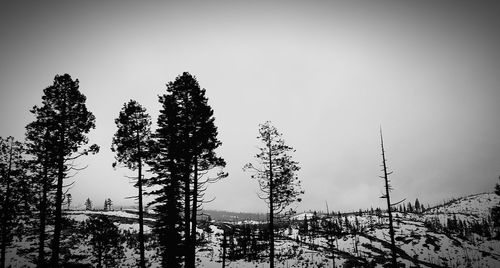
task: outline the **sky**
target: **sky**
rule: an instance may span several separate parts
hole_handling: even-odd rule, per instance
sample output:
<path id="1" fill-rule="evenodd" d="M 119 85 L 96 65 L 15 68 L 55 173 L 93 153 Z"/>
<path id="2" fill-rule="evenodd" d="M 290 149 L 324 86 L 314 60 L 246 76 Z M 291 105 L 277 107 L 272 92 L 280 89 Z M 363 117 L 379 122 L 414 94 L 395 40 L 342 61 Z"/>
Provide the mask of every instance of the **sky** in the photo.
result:
<path id="1" fill-rule="evenodd" d="M 75 208 L 89 198 L 100 207 L 106 198 L 112 198 L 116 207 L 133 205 L 135 201 L 125 198 L 137 194 L 127 177 L 136 173 L 125 168 L 113 169 L 114 156 L 110 149 L 112 137 L 116 130 L 114 120 L 125 102 L 134 98 L 147 109 L 155 123 L 160 107 L 157 96 L 165 93 L 165 84 L 186 71 L 196 76 L 206 93 L 213 110 L 222 144 L 217 153 L 227 161 L 228 178 L 209 186 L 206 197 L 215 201 L 205 204 L 204 208 L 234 211 L 265 212 L 266 204 L 257 197 L 258 185 L 242 168 L 247 162 L 254 162 L 258 144 L 258 125 L 269 120 L 278 128 L 286 142 L 297 151 L 292 155 L 302 168 L 298 174 L 305 192 L 302 203 L 292 206 L 299 211 L 327 209 L 345 211 L 384 206 L 381 172 L 380 126 L 383 131 L 388 166 L 392 172 L 393 201 L 418 199 L 432 205 L 454 197 L 483 192 L 491 192 L 500 175 L 500 38 L 500 5 L 491 1 L 178 1 L 11 1 L 0 4 L 0 135 L 23 139 L 26 125 L 35 119 L 28 110 L 35 105 L 41 105 L 42 90 L 51 85 L 55 75 L 67 73 L 80 80 L 80 90 L 87 98 L 87 107 L 96 117 L 96 128 L 89 133 L 90 142 L 102 146 L 99 154 L 79 159 L 79 165 L 86 168 L 70 180 L 76 182 L 70 190 Z"/>

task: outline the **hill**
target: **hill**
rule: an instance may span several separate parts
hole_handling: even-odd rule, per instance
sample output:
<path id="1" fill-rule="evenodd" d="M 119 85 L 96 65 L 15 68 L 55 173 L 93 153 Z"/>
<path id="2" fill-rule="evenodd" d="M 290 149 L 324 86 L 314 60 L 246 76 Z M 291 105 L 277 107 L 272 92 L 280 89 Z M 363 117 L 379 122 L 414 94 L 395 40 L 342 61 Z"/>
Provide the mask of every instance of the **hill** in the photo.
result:
<path id="1" fill-rule="evenodd" d="M 490 193 L 484 193 L 455 199 L 451 201 L 429 209 L 423 213 L 395 213 L 395 237 L 398 250 L 398 262 L 408 267 L 500 267 L 500 241 L 492 238 L 494 231 L 489 220 L 489 212 L 492 207 L 500 203 L 500 197 Z M 387 215 L 382 212 L 377 213 L 351 213 L 331 215 L 305 213 L 282 219 L 278 223 L 276 250 L 276 267 L 371 267 L 381 267 L 389 264 L 390 251 Z M 229 267 L 260 267 L 266 263 L 268 254 L 267 249 L 265 216 L 262 214 L 203 211 L 212 218 L 202 218 L 198 227 L 199 241 L 197 267 L 220 267 L 222 258 L 222 240 L 225 233 L 228 242 L 226 261 Z M 132 267 L 136 265 L 137 254 L 134 245 L 138 228 L 136 211 L 67 211 L 66 215 L 69 221 L 64 243 L 67 249 L 65 257 L 68 262 L 93 263 L 92 250 L 79 226 L 93 215 L 106 215 L 118 226 L 122 236 L 125 256 L 121 261 L 121 267 Z M 29 251 L 36 246 L 36 239 L 18 241 L 8 252 L 9 263 L 14 267 L 33 267 L 34 252 Z M 147 237 L 146 256 L 152 267 L 160 267 L 155 240 L 152 229 L 156 220 L 154 215 L 148 214 L 145 219 Z"/>

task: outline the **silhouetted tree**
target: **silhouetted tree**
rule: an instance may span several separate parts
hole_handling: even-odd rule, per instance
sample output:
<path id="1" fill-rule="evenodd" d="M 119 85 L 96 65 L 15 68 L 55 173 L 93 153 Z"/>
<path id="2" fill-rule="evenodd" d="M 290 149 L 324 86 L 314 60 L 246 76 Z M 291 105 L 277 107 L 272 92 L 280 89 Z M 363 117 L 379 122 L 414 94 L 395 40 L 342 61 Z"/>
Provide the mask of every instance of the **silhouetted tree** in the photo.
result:
<path id="1" fill-rule="evenodd" d="M 111 150 L 116 153 L 116 160 L 130 169 L 135 170 L 137 169 L 138 173 L 135 185 L 138 189 L 139 215 L 139 240 L 140 262 L 140 267 L 144 268 L 146 265 L 145 260 L 143 210 L 143 185 L 142 170 L 144 162 L 151 159 L 151 132 L 150 128 L 151 124 L 151 119 L 144 108 L 140 104 L 134 100 L 130 100 L 129 102 L 123 105 L 123 107 L 115 121 L 118 129 L 113 138 Z M 113 165 L 116 166 L 116 161 Z"/>
<path id="2" fill-rule="evenodd" d="M 155 226 L 154 231 L 158 236 L 160 252 L 162 259 L 162 267 L 181 267 L 181 263 L 183 255 L 183 246 L 181 234 L 183 226 L 182 217 L 182 183 L 184 168 L 182 155 L 185 143 L 178 127 L 181 123 L 179 115 L 180 112 L 177 104 L 177 100 L 169 95 L 159 96 L 159 101 L 162 105 L 157 123 L 158 127 L 154 136 L 153 154 L 154 158 L 149 162 L 152 172 L 156 175 L 148 180 L 148 185 L 157 186 L 161 189 L 152 190 L 149 194 L 157 196 L 151 204 L 156 204 L 155 209 L 158 214 L 158 219 Z"/>
<path id="3" fill-rule="evenodd" d="M 183 127 L 188 134 L 185 134 L 187 138 L 185 146 L 187 155 L 187 163 L 190 163 L 189 171 L 192 175 L 191 180 L 192 184 L 192 188 L 187 184 L 190 180 L 184 181 L 185 207 L 185 232 L 191 227 L 189 237 L 185 237 L 189 252 L 186 256 L 186 267 L 195 267 L 195 252 L 197 217 L 197 212 L 203 201 L 204 192 L 208 183 L 212 183 L 218 181 L 219 179 L 227 177 L 227 173 L 223 172 L 222 169 L 226 164 L 224 160 L 216 155 L 215 151 L 222 143 L 217 139 L 218 132 L 214 122 L 213 110 L 208 104 L 208 100 L 206 96 L 206 90 L 200 87 L 197 79 L 188 73 L 184 73 L 173 82 L 169 84 L 173 96 L 178 95 L 178 98 L 185 98 L 186 103 L 181 108 L 184 112 L 186 125 Z M 189 197 L 193 201 L 190 208 L 191 214 L 190 219 L 186 215 L 189 205 Z M 220 170 L 214 177 L 207 173 L 216 168 Z"/>
<path id="4" fill-rule="evenodd" d="M 151 184 L 169 188 L 164 191 L 174 192 L 174 195 L 160 191 L 153 191 L 153 194 L 163 195 L 167 194 L 171 197 L 156 200 L 168 203 L 172 213 L 180 208 L 183 213 L 179 213 L 182 218 L 177 219 L 171 218 L 171 227 L 182 222 L 184 239 L 173 243 L 182 243 L 186 267 L 195 267 L 196 216 L 206 183 L 228 175 L 220 171 L 213 179 L 205 178 L 200 181 L 202 175 L 216 167 L 225 167 L 224 159 L 216 156 L 215 151 L 221 144 L 217 137 L 217 129 L 214 124 L 213 112 L 205 96 L 205 89 L 201 89 L 195 77 L 186 72 L 167 84 L 167 94 L 159 97 L 163 107 L 158 118 L 158 127 L 155 137 L 155 146 L 157 154 L 151 162 L 152 170 L 158 175 L 150 180 Z M 177 194 L 182 195 L 184 201 L 180 203 Z M 164 160 L 168 156 L 168 161 Z M 173 227 L 169 230 L 177 229 Z M 171 252 L 176 252 L 173 248 Z"/>
<path id="5" fill-rule="evenodd" d="M 393 172 L 388 172 L 387 169 L 383 139 L 382 134 L 382 129 L 380 129 L 381 144 L 382 158 L 382 165 L 383 169 L 382 170 L 384 175 L 379 178 L 384 179 L 385 185 L 385 194 L 380 198 L 385 198 L 387 202 L 387 209 L 389 220 L 389 231 L 391 242 L 392 264 L 393 267 L 397 267 L 397 260 L 396 249 L 393 224 L 392 213 L 391 209 L 393 204 L 391 204 L 390 197 L 390 192 L 392 189 L 388 176 Z M 411 206 L 411 203 L 408 204 Z"/>
<path id="6" fill-rule="evenodd" d="M 421 209 L 420 203 L 417 197 L 414 204 L 414 207 L 416 213 L 417 213 L 421 212 L 420 208 Z"/>
<path id="7" fill-rule="evenodd" d="M 85 205 L 85 209 L 88 210 L 92 210 L 93 207 L 92 202 L 90 199 L 91 198 L 87 198 L 84 205 Z"/>
<path id="8" fill-rule="evenodd" d="M 38 267 L 45 267 L 45 247 L 47 235 L 46 230 L 47 221 L 50 215 L 53 201 L 54 180 L 57 174 L 57 155 L 53 145 L 57 140 L 56 133 L 51 130 L 51 122 L 52 110 L 49 106 L 35 107 L 30 112 L 36 116 L 35 120 L 27 125 L 25 135 L 27 151 L 30 157 L 29 164 L 31 174 L 34 180 L 34 184 L 39 188 L 40 194 L 38 205 L 39 216 L 38 239 L 38 252 L 37 263 Z"/>
<path id="9" fill-rule="evenodd" d="M 50 134 L 48 138 L 52 139 L 50 143 L 52 152 L 55 156 L 57 171 L 57 177 L 55 203 L 54 236 L 52 242 L 52 249 L 51 264 L 54 268 L 59 266 L 60 240 L 62 225 L 63 181 L 68 176 L 68 172 L 76 168 L 68 161 L 73 161 L 80 156 L 90 153 L 96 153 L 100 147 L 93 145 L 89 148 L 79 152 L 78 151 L 80 147 L 88 142 L 86 135 L 92 128 L 95 128 L 95 118 L 93 114 L 87 110 L 85 103 L 86 98 L 79 90 L 79 81 L 72 79 L 69 74 L 55 76 L 53 84 L 45 89 L 42 98 L 42 107 L 35 106 L 32 110 L 35 115 L 42 114 L 44 118 L 44 122 Z"/>
<path id="10" fill-rule="evenodd" d="M 103 209 L 104 211 L 108 211 L 112 210 L 112 200 L 110 198 L 106 198 L 108 199 L 105 199 Z"/>
<path id="11" fill-rule="evenodd" d="M 67 195 L 66 193 L 66 198 L 67 210 L 69 210 L 71 205 L 72 200 L 72 196 L 69 192 Z"/>
<path id="12" fill-rule="evenodd" d="M 22 206 L 24 203 L 24 196 L 22 191 L 26 188 L 21 184 L 25 184 L 27 178 L 24 170 L 25 166 L 25 162 L 22 156 L 25 150 L 24 146 L 20 141 L 15 141 L 13 137 L 9 137 L 5 139 L 0 137 L 0 206 L 1 210 L 0 231 L 0 267 L 4 268 L 6 259 L 6 249 L 12 240 L 12 231 L 18 224 L 18 220 L 27 208 Z"/>
<path id="13" fill-rule="evenodd" d="M 251 177 L 258 180 L 261 191 L 265 196 L 258 196 L 268 204 L 269 209 L 270 267 L 274 268 L 274 217 L 295 201 L 301 201 L 299 195 L 303 194 L 298 177 L 296 176 L 296 172 L 300 169 L 297 162 L 293 161 L 289 153 L 294 151 L 292 147 L 286 145 L 281 134 L 269 121 L 260 125 L 258 138 L 262 142 L 262 146 L 259 148 L 260 152 L 256 155 L 257 165 L 250 163 L 245 165 L 244 170 L 255 172 Z"/>
<path id="14" fill-rule="evenodd" d="M 95 259 L 97 263 L 97 267 L 103 267 L 103 263 L 107 267 L 118 267 L 119 261 L 124 255 L 121 236 L 118 227 L 114 225 L 112 221 L 105 215 L 99 215 L 95 216 L 93 215 L 85 222 L 85 231 L 90 237 L 89 243 L 92 247 Z"/>
<path id="15" fill-rule="evenodd" d="M 496 235 L 495 237 L 496 239 L 500 239 L 500 231 L 498 231 L 500 228 L 500 203 L 496 205 L 496 206 L 492 208 L 491 213 L 491 217 L 493 224 L 494 227 L 496 231 Z M 495 191 L 494 191 L 496 195 L 500 196 L 500 185 L 498 182 L 495 186 Z"/>
<path id="16" fill-rule="evenodd" d="M 409 213 L 413 213 L 414 211 L 413 212 L 413 207 L 411 203 L 412 202 L 408 202 L 407 206 L 407 210 Z"/>

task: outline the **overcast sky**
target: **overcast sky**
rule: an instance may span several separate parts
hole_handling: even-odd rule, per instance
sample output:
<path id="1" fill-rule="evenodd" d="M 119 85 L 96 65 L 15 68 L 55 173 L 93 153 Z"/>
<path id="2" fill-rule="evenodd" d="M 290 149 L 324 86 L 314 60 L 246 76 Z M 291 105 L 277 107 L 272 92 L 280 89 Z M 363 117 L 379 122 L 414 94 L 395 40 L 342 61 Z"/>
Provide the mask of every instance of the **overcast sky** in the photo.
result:
<path id="1" fill-rule="evenodd" d="M 299 173 L 305 193 L 298 210 L 325 210 L 325 201 L 333 211 L 383 206 L 382 191 L 379 127 L 383 127 L 389 168 L 393 171 L 393 200 L 408 199 L 432 204 L 453 197 L 492 190 L 500 174 L 500 6 L 480 1 L 346 1 L 342 2 L 286 1 L 208 1 L 176 3 L 135 1 L 32 1 L 11 1 L 0 6 L 0 137 L 11 135 L 23 140 L 26 124 L 34 119 L 28 109 L 41 103 L 42 90 L 52 84 L 55 75 L 66 73 L 80 80 L 80 90 L 87 98 L 87 106 L 96 117 L 96 127 L 89 135 L 91 142 L 101 146 L 100 154 L 80 159 L 80 165 L 89 167 L 73 178 L 76 182 L 71 191 L 75 205 L 81 205 L 88 196 L 100 207 L 108 196 L 118 205 L 129 205 L 134 201 L 124 199 L 137 191 L 124 176 L 136 174 L 123 168 L 112 170 L 113 154 L 110 150 L 112 136 L 116 130 L 114 122 L 124 102 L 134 98 L 148 109 L 155 123 L 159 110 L 158 95 L 165 93 L 166 83 L 185 71 L 195 75 L 206 90 L 209 101 L 214 110 L 222 146 L 218 152 L 227 162 L 228 179 L 209 187 L 207 197 L 217 197 L 206 208 L 236 211 L 265 211 L 265 204 L 257 198 L 257 184 L 242 168 L 257 152 L 258 124 L 270 120 L 283 133 L 285 141 L 297 150 L 294 156 L 302 168 Z"/>

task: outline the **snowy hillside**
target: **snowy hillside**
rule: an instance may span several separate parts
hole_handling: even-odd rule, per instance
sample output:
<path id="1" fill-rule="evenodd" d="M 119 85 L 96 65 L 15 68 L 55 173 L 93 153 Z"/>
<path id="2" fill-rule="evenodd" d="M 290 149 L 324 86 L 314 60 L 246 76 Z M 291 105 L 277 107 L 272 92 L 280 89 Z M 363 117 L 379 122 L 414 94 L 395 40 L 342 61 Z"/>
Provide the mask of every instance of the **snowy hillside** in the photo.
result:
<path id="1" fill-rule="evenodd" d="M 485 193 L 481 194 L 473 195 L 470 196 L 459 198 L 455 200 L 448 202 L 448 204 L 437 206 L 429 210 L 426 214 L 453 214 L 453 213 L 466 215 L 470 216 L 474 216 L 478 218 L 486 218 L 490 215 L 492 207 L 500 202 L 500 197 L 493 193 Z"/>
<path id="2" fill-rule="evenodd" d="M 411 213 L 395 213 L 394 218 L 396 244 L 398 249 L 398 262 L 408 267 L 500 267 L 500 241 L 492 239 L 494 231 L 488 219 L 490 209 L 500 202 L 500 197 L 488 193 L 464 197 L 444 205 L 437 206 L 421 214 Z M 329 216 L 310 213 L 303 213 L 277 222 L 276 267 L 381 267 L 389 263 L 390 247 L 388 229 L 388 217 L 383 213 L 361 213 L 337 214 Z M 226 240 L 226 252 L 224 256 L 226 267 L 268 267 L 267 224 L 257 221 L 240 219 L 231 222 L 221 221 L 201 221 L 198 230 L 197 267 L 222 267 L 223 251 L 223 240 Z M 133 211 L 67 211 L 66 215 L 69 221 L 64 243 L 67 249 L 65 259 L 69 263 L 93 264 L 94 260 L 89 238 L 81 232 L 82 224 L 94 215 L 107 215 L 119 229 L 122 237 L 123 255 L 119 260 L 120 267 L 135 267 L 137 263 L 136 236 L 138 231 L 137 214 Z M 7 258 L 12 267 L 34 267 L 33 260 L 35 255 L 36 239 L 17 240 L 14 247 L 8 250 Z M 153 215 L 147 215 L 145 219 L 146 247 L 146 258 L 151 267 L 160 267 L 156 241 L 152 231 L 155 221 Z"/>

